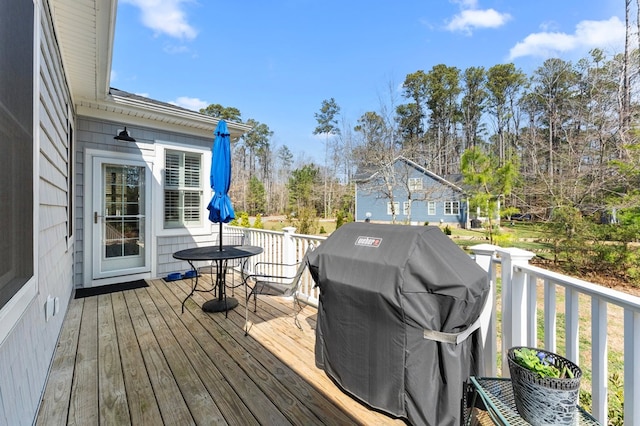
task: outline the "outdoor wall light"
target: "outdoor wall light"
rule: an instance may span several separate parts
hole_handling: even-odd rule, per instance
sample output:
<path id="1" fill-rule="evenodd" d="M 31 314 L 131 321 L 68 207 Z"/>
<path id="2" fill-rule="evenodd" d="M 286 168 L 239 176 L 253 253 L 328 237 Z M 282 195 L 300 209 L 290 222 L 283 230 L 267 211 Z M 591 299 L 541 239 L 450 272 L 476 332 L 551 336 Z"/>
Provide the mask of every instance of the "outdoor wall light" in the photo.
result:
<path id="1" fill-rule="evenodd" d="M 118 135 L 114 137 L 114 139 L 123 141 L 132 142 L 137 142 L 135 141 L 137 140 L 130 136 L 128 131 L 127 130 L 126 126 L 125 125 L 124 130 L 120 131 Z"/>

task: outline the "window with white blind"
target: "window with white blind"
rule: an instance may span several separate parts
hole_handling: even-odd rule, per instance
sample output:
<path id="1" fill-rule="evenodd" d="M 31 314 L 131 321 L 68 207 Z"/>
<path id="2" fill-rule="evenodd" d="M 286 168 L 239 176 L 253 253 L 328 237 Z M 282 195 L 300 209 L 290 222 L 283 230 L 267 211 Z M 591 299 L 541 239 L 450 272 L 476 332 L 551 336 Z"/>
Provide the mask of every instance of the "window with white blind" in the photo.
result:
<path id="1" fill-rule="evenodd" d="M 459 201 L 445 201 L 444 204 L 444 214 L 447 215 L 459 215 L 460 209 L 460 205 Z"/>
<path id="2" fill-rule="evenodd" d="M 410 191 L 415 191 L 422 190 L 423 188 L 423 179 L 421 178 L 409 178 L 408 181 L 408 186 Z"/>
<path id="3" fill-rule="evenodd" d="M 166 228 L 198 226 L 202 225 L 203 198 L 202 177 L 202 154 L 167 150 L 165 154 L 164 212 L 164 224 Z"/>
<path id="4" fill-rule="evenodd" d="M 428 215 L 435 215 L 436 213 L 436 202 L 434 201 L 428 201 L 427 212 Z"/>

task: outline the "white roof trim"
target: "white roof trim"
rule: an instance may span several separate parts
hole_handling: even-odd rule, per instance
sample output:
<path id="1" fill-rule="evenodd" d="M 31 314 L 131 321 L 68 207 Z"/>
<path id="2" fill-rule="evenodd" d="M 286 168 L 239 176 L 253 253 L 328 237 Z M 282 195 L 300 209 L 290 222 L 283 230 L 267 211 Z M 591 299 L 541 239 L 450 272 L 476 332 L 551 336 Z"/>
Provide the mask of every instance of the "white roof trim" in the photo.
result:
<path id="1" fill-rule="evenodd" d="M 105 101 L 92 101 L 84 99 L 76 102 L 78 115 L 122 121 L 124 116 L 131 121 L 143 125 L 171 130 L 178 130 L 174 127 L 189 128 L 194 129 L 194 134 L 210 133 L 214 131 L 220 119 L 202 114 L 198 112 L 167 106 L 154 102 L 146 102 L 136 99 L 114 95 L 109 95 Z M 236 138 L 251 130 L 251 126 L 241 123 L 227 122 L 228 128 L 232 138 Z"/>

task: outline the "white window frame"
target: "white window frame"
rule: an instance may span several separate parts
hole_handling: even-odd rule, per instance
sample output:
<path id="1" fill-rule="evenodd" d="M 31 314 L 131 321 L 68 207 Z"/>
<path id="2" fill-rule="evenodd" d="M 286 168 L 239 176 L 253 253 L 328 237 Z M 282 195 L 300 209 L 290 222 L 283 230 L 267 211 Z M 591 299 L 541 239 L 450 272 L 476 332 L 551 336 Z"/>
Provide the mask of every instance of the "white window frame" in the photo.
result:
<path id="1" fill-rule="evenodd" d="M 32 124 L 33 140 L 32 164 L 34 177 L 32 190 L 33 202 L 32 222 L 33 226 L 32 252 L 33 272 L 31 276 L 4 306 L 0 307 L 0 347 L 37 296 L 39 290 L 38 285 L 38 267 L 37 269 L 39 238 L 39 208 L 40 202 L 39 191 L 40 179 L 39 174 L 40 136 L 41 132 L 40 125 L 40 95 L 41 77 L 39 73 L 41 60 L 40 59 L 41 31 L 40 33 L 41 9 L 34 4 L 33 9 L 33 20 L 31 28 L 34 32 L 33 67 L 33 78 L 34 82 L 33 93 L 33 109 Z"/>
<path id="2" fill-rule="evenodd" d="M 175 147 L 165 148 L 164 163 L 164 178 L 162 186 L 163 212 L 163 219 L 162 221 L 164 229 L 189 228 L 202 228 L 204 221 L 204 201 L 205 197 L 204 184 L 204 168 L 205 164 L 203 152 L 196 152 Z M 167 163 L 169 155 L 177 155 L 179 163 L 177 171 L 177 185 L 168 186 L 167 183 L 169 179 L 168 174 Z M 167 192 L 175 192 L 178 198 L 177 215 L 177 219 L 170 221 L 167 220 Z M 189 210 L 198 214 L 197 220 L 190 220 L 185 215 L 187 208 L 185 205 L 185 199 L 194 194 L 198 197 L 197 206 L 192 203 Z M 196 174 L 189 176 L 186 164 L 188 158 L 199 160 L 199 169 Z M 197 176 L 197 187 L 189 184 Z"/>
<path id="3" fill-rule="evenodd" d="M 458 216 L 460 213 L 460 202 L 458 201 L 444 201 L 444 215 L 449 216 Z"/>
<path id="4" fill-rule="evenodd" d="M 387 215 L 392 216 L 393 214 L 392 208 L 391 205 L 393 204 L 389 201 L 388 203 L 387 201 Z M 393 202 L 395 213 L 396 211 L 396 216 L 399 212 L 399 202 L 395 201 L 396 202 Z"/>
<path id="5" fill-rule="evenodd" d="M 427 215 L 432 216 L 436 215 L 437 209 L 437 205 L 436 201 L 428 201 L 427 206 Z"/>
<path id="6" fill-rule="evenodd" d="M 408 181 L 408 187 L 410 191 L 418 191 L 423 189 L 423 180 L 422 176 L 417 178 L 409 178 Z"/>

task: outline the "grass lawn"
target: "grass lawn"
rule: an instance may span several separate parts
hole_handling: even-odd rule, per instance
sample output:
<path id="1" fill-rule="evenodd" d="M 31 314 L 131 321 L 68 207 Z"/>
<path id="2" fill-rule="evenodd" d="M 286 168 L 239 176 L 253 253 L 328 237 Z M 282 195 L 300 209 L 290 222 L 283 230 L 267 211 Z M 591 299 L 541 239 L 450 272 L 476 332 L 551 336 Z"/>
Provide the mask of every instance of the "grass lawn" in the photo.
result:
<path id="1" fill-rule="evenodd" d="M 526 250 L 532 251 L 544 257 L 550 253 L 552 247 L 548 244 L 545 230 L 540 225 L 532 223 L 503 222 L 503 227 L 499 235 L 497 235 L 494 244 L 504 247 L 517 247 Z M 484 230 L 466 229 L 451 227 L 451 237 L 455 243 L 461 247 L 466 249 L 471 246 L 485 243 L 489 243 L 488 233 Z M 281 231 L 285 227 L 297 225 L 283 216 L 263 217 L 262 219 L 264 230 Z M 335 229 L 336 223 L 334 218 L 327 219 L 317 219 L 315 235 L 322 236 L 329 236 Z"/>
<path id="2" fill-rule="evenodd" d="M 272 217 L 266 217 L 261 219 L 265 230 L 278 231 L 282 231 L 286 227 L 297 227 L 297 225 L 292 221 L 283 216 L 276 216 Z M 336 229 L 336 223 L 335 218 L 331 218 L 327 219 L 316 219 L 317 223 L 317 231 L 312 235 L 327 236 Z M 254 217 L 249 220 L 253 223 Z"/>

